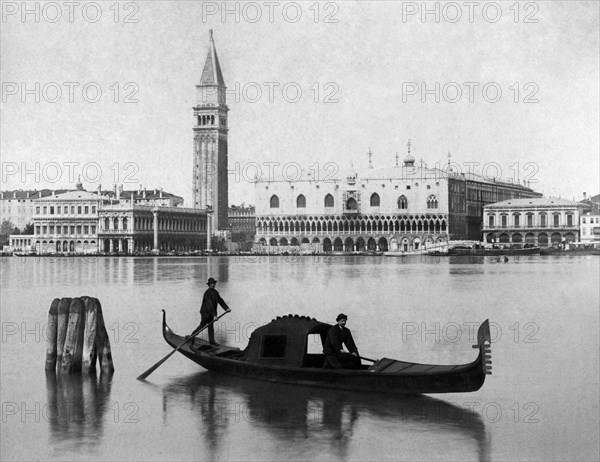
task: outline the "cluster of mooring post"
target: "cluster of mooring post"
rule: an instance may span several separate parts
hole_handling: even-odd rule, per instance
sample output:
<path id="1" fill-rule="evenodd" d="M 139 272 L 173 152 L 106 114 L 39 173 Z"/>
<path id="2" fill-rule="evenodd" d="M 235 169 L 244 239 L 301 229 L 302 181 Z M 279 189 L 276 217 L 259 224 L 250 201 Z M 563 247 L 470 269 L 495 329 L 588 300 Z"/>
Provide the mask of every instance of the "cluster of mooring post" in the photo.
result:
<path id="1" fill-rule="evenodd" d="M 96 360 L 102 373 L 112 373 L 114 369 L 109 338 L 107 333 L 99 300 L 92 297 L 82 296 L 84 297 L 54 299 L 49 310 L 46 363 L 45 370 L 68 374 L 73 373 L 96 374 Z"/>

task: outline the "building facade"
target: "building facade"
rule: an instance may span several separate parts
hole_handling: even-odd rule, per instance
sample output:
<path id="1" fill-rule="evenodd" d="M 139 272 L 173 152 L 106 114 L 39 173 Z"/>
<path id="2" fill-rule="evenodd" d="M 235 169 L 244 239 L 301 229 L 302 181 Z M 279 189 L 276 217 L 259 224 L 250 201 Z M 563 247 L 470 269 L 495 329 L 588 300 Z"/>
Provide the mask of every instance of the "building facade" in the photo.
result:
<path id="1" fill-rule="evenodd" d="M 595 214 L 592 212 L 588 212 L 580 215 L 580 242 L 588 244 L 596 244 L 600 243 L 600 214 Z"/>
<path id="2" fill-rule="evenodd" d="M 0 208 L 2 220 L 8 220 L 12 222 L 14 226 L 22 230 L 26 226 L 32 223 L 34 212 L 34 200 L 49 196 L 55 194 L 59 194 L 69 191 L 64 189 L 55 191 L 48 189 L 41 190 L 22 190 L 4 191 L 0 192 Z"/>
<path id="3" fill-rule="evenodd" d="M 376 169 L 371 167 L 361 172 L 353 171 L 347 172 L 344 177 L 331 178 L 325 181 L 310 177 L 314 172 L 304 172 L 298 181 L 286 181 L 282 179 L 260 179 L 256 181 L 256 242 L 259 248 L 300 246 L 311 243 L 316 251 L 380 251 L 407 252 L 424 250 L 445 244 L 448 240 L 481 239 L 481 206 L 487 202 L 494 202 L 499 195 L 540 195 L 521 185 L 486 180 L 453 172 L 451 168 L 444 170 L 415 165 L 415 159 L 410 153 L 410 141 L 409 152 L 402 165 Z"/>
<path id="4" fill-rule="evenodd" d="M 180 204 L 183 200 L 178 196 L 158 190 L 123 191 L 120 187 L 113 191 L 93 192 L 84 191 L 78 183 L 78 190 L 48 196 L 34 200 L 33 221 L 34 235 L 31 243 L 37 254 L 130 254 L 152 252 L 187 252 L 204 250 L 210 247 L 207 237 L 207 211 L 173 206 L 170 204 Z M 25 236 L 14 241 L 15 247 L 25 245 Z"/>
<path id="5" fill-rule="evenodd" d="M 97 234 L 99 210 L 100 204 L 104 201 L 111 201 L 108 197 L 81 190 L 77 190 L 60 194 L 56 194 L 39 199 L 34 200 L 34 213 L 33 217 L 34 227 L 34 247 L 37 254 L 58 253 L 96 254 L 98 250 L 98 239 Z"/>
<path id="6" fill-rule="evenodd" d="M 209 49 L 200 82 L 196 87 L 197 102 L 194 108 L 193 147 L 193 209 L 213 209 L 211 224 L 212 233 L 228 227 L 228 108 L 226 104 L 226 88 L 220 66 L 211 29 L 210 34 Z"/>
<path id="7" fill-rule="evenodd" d="M 544 247 L 560 244 L 564 242 L 579 242 L 579 230 L 580 214 L 586 206 L 582 203 L 559 198 L 531 198 L 529 199 L 514 199 L 484 206 L 484 238 L 486 242 L 491 243 L 524 245 L 529 244 Z"/>
<path id="8" fill-rule="evenodd" d="M 201 210 L 186 208 L 139 205 L 131 201 L 122 201 L 116 204 L 106 203 L 102 205 L 99 211 L 98 239 L 100 252 L 108 254 L 116 253 L 123 254 L 133 254 L 153 252 L 188 252 L 204 250 L 208 248 L 207 235 L 207 212 Z"/>
<path id="9" fill-rule="evenodd" d="M 255 207 L 242 205 L 229 207 L 228 212 L 229 227 L 232 241 L 234 242 L 238 242 L 243 245 L 252 243 L 256 232 L 255 217 Z"/>

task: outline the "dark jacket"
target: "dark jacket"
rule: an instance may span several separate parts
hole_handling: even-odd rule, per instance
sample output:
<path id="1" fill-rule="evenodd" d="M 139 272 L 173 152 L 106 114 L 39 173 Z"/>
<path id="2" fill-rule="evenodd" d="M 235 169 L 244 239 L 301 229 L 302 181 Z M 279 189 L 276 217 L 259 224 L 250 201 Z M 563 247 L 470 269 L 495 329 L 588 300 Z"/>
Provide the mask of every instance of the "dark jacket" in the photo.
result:
<path id="1" fill-rule="evenodd" d="M 351 334 L 350 330 L 335 324 L 328 332 L 323 351 L 325 355 L 336 355 L 340 353 L 342 349 L 342 344 L 344 344 L 350 353 L 358 353 L 358 351 Z"/>
<path id="2" fill-rule="evenodd" d="M 204 294 L 202 303 L 200 313 L 202 317 L 217 316 L 217 306 L 220 305 L 226 310 L 230 309 L 225 302 L 220 296 L 217 290 L 213 288 L 209 287 Z"/>

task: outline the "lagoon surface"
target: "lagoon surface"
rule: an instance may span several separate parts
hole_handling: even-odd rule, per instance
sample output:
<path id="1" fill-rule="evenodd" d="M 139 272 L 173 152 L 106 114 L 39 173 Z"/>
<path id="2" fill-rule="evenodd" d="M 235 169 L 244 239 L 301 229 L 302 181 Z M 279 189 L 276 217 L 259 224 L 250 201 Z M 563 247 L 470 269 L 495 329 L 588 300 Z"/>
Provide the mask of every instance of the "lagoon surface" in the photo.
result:
<path id="1" fill-rule="evenodd" d="M 511 258 L 507 263 L 485 258 L 453 258 L 413 257 L 301 257 L 1 258 L 1 279 L 0 446 L 0 460 L 498 460 L 599 460 L 599 305 L 600 259 L 596 256 Z M 448 364 L 470 362 L 476 357 L 474 333 L 480 322 L 491 319 L 493 373 L 478 392 L 407 398 L 272 384 L 215 375 L 176 353 L 143 383 L 134 378 L 171 351 L 161 336 L 161 310 L 166 309 L 170 326 L 178 333 L 189 333 L 198 324 L 200 303 L 209 275 L 220 281 L 216 286 L 233 311 L 217 322 L 217 341 L 244 348 L 253 329 L 279 315 L 304 314 L 332 324 L 338 312 L 345 312 L 362 357 L 388 357 L 415 362 Z M 112 347 L 115 370 L 113 377 L 47 377 L 44 370 L 46 314 L 54 297 L 95 296 L 101 301 Z"/>

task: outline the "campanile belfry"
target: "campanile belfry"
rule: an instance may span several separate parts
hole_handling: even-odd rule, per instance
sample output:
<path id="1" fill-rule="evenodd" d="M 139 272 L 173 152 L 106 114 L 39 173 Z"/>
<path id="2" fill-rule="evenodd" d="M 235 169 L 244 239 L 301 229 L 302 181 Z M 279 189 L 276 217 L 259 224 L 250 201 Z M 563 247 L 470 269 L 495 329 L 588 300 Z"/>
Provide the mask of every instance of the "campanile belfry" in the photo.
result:
<path id="1" fill-rule="evenodd" d="M 196 104 L 194 108 L 194 148 L 193 207 L 203 209 L 209 208 L 213 209 L 211 228 L 213 233 L 228 226 L 227 212 L 228 204 L 228 136 L 227 120 L 228 108 L 226 104 L 226 89 L 216 51 L 212 30 L 210 30 L 208 53 L 202 73 L 200 82 L 196 87 L 197 91 Z"/>

